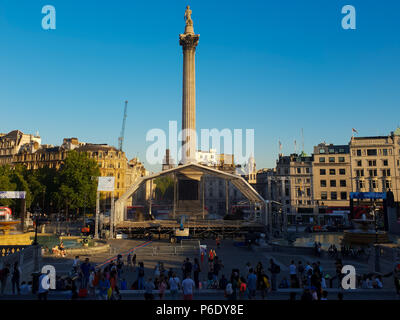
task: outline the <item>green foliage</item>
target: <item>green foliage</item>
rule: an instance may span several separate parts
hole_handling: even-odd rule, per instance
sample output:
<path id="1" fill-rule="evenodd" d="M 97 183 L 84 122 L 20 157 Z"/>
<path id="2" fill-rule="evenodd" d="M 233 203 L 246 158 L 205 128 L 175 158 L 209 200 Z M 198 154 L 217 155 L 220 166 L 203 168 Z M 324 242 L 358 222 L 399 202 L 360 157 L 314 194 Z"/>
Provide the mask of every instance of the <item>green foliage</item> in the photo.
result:
<path id="1" fill-rule="evenodd" d="M 64 201 L 65 205 L 72 209 L 76 209 L 84 207 L 94 207 L 96 199 L 97 182 L 95 178 L 101 174 L 97 163 L 94 159 L 90 159 L 86 153 L 79 153 L 75 151 L 69 152 L 65 162 L 59 173 L 60 195 Z"/>
<path id="2" fill-rule="evenodd" d="M 0 166 L 0 190 L 3 191 L 15 191 L 16 189 L 16 185 L 12 180 L 12 172 L 9 166 Z M 10 199 L 0 199 L 0 206 L 10 206 L 14 204 L 14 200 Z"/>
<path id="3" fill-rule="evenodd" d="M 78 213 L 80 208 L 94 208 L 96 199 L 97 180 L 93 177 L 97 177 L 101 174 L 97 163 L 94 159 L 90 159 L 86 153 L 69 152 L 64 164 L 60 170 L 46 167 L 35 170 L 27 170 L 25 166 L 16 165 L 13 169 L 9 166 L 0 166 L 0 191 L 26 191 L 26 206 L 28 210 L 33 211 L 38 207 L 47 210 L 51 207 L 58 209 L 64 208 L 76 210 Z M 14 212 L 19 212 L 19 201 L 10 199 L 0 199 L 0 205 L 12 207 Z"/>
<path id="4" fill-rule="evenodd" d="M 174 185 L 174 181 L 172 177 L 166 176 L 161 176 L 163 177 L 156 178 L 154 182 L 155 182 L 156 185 L 155 194 L 157 200 L 162 200 L 173 199 Z"/>

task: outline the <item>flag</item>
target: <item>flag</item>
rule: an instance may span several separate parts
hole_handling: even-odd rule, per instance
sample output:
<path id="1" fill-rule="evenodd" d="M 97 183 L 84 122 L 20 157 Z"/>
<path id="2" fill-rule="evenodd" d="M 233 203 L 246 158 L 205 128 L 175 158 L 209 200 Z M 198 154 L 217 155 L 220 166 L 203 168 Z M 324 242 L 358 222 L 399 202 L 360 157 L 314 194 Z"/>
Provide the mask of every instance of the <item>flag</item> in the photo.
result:
<path id="1" fill-rule="evenodd" d="M 358 133 L 358 131 L 354 128 L 352 128 L 352 132 L 354 133 Z"/>

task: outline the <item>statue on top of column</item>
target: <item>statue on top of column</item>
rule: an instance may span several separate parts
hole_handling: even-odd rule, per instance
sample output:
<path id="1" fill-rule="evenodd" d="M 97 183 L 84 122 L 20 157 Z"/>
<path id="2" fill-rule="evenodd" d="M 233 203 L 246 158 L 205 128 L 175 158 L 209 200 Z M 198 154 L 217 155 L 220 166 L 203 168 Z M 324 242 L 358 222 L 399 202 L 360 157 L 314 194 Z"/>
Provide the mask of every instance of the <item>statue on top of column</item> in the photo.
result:
<path id="1" fill-rule="evenodd" d="M 193 25 L 193 22 L 191 18 L 192 11 L 190 10 L 190 6 L 187 6 L 186 9 L 185 13 L 184 18 L 186 22 L 186 25 Z"/>

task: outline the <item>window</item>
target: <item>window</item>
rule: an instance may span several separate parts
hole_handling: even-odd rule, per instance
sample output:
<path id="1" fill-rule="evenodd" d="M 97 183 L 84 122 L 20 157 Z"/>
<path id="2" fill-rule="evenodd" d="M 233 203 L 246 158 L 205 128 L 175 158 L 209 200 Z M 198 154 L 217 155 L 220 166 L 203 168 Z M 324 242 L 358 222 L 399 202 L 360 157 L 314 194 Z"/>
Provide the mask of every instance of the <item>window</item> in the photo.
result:
<path id="1" fill-rule="evenodd" d="M 310 173 L 310 168 L 307 167 L 306 169 L 306 173 Z"/>
<path id="2" fill-rule="evenodd" d="M 311 196 L 311 189 L 309 188 L 307 188 L 306 192 L 307 196 Z"/>
<path id="3" fill-rule="evenodd" d="M 382 152 L 383 155 L 386 156 L 388 155 L 388 150 L 387 149 L 383 149 Z"/>
<path id="4" fill-rule="evenodd" d="M 372 169 L 367 171 L 369 171 L 369 176 L 372 177 L 376 177 L 377 175 L 377 169 Z"/>
<path id="5" fill-rule="evenodd" d="M 337 200 L 337 192 L 331 192 L 331 200 Z"/>
<path id="6" fill-rule="evenodd" d="M 390 175 L 390 169 L 383 169 L 382 172 L 382 176 L 387 177 L 391 176 Z"/>
<path id="7" fill-rule="evenodd" d="M 376 189 L 377 187 L 377 181 L 375 180 L 371 180 L 370 182 L 370 186 L 372 189 Z"/>
<path id="8" fill-rule="evenodd" d="M 320 154 L 325 154 L 325 149 L 322 149 L 322 147 L 319 151 Z"/>
<path id="9" fill-rule="evenodd" d="M 388 161 L 389 160 L 385 159 L 381 161 L 383 161 L 383 166 L 388 166 Z"/>
<path id="10" fill-rule="evenodd" d="M 325 163 L 325 157 L 320 157 L 319 160 L 320 163 Z"/>
<path id="11" fill-rule="evenodd" d="M 376 156 L 377 154 L 377 149 L 367 149 L 367 155 L 370 156 Z"/>
<path id="12" fill-rule="evenodd" d="M 331 148 L 330 147 L 329 152 L 330 154 L 335 153 L 335 149 Z"/>
<path id="13" fill-rule="evenodd" d="M 345 158 L 344 157 L 340 157 L 338 158 L 340 163 L 341 163 L 345 162 Z"/>
<path id="14" fill-rule="evenodd" d="M 357 156 L 361 156 L 362 154 L 361 153 L 361 149 L 358 149 L 357 152 Z"/>
<path id="15" fill-rule="evenodd" d="M 385 181 L 385 185 L 386 189 L 390 189 L 391 187 L 391 182 L 389 181 Z"/>
<path id="16" fill-rule="evenodd" d="M 347 200 L 347 192 L 341 192 L 340 195 L 341 200 Z"/>
<path id="17" fill-rule="evenodd" d="M 345 169 L 339 169 L 339 174 L 341 175 L 345 175 L 346 173 Z"/>
<path id="18" fill-rule="evenodd" d="M 324 169 L 320 169 L 320 175 L 326 175 L 326 170 Z"/>
<path id="19" fill-rule="evenodd" d="M 362 189 L 363 187 L 364 189 L 364 182 L 362 181 L 358 181 L 358 188 Z"/>
<path id="20" fill-rule="evenodd" d="M 333 157 L 329 157 L 329 161 L 330 163 L 334 163 L 335 162 L 335 158 Z"/>
<path id="21" fill-rule="evenodd" d="M 368 166 L 376 166 L 376 160 L 368 160 Z"/>
<path id="22" fill-rule="evenodd" d="M 336 180 L 330 180 L 330 187 L 336 187 Z"/>
<path id="23" fill-rule="evenodd" d="M 356 165 L 360 167 L 362 166 L 362 160 L 356 160 Z"/>
<path id="24" fill-rule="evenodd" d="M 289 190 L 287 187 L 285 190 L 285 196 L 288 197 L 289 195 Z"/>
<path id="25" fill-rule="evenodd" d="M 321 200 L 327 200 L 327 192 L 321 192 Z"/>
<path id="26" fill-rule="evenodd" d="M 346 180 L 340 180 L 340 187 L 346 187 Z"/>
<path id="27" fill-rule="evenodd" d="M 321 187 L 326 187 L 327 183 L 326 185 L 326 180 L 321 180 L 320 183 Z"/>
<path id="28" fill-rule="evenodd" d="M 364 176 L 364 170 L 362 169 L 360 170 L 356 170 L 356 175 L 357 177 L 361 177 Z"/>
<path id="29" fill-rule="evenodd" d="M 300 174 L 301 172 L 301 168 L 297 168 L 297 173 Z"/>
<path id="30" fill-rule="evenodd" d="M 336 174 L 336 170 L 334 169 L 330 169 L 329 172 L 330 175 L 335 175 Z"/>

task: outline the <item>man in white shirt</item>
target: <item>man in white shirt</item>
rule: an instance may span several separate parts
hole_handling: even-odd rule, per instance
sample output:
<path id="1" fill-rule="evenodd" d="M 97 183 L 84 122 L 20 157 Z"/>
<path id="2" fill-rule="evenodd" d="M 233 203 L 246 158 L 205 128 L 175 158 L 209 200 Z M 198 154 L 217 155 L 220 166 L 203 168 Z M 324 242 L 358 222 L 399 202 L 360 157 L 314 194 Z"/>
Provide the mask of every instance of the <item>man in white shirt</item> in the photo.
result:
<path id="1" fill-rule="evenodd" d="M 41 274 L 39 278 L 38 298 L 40 300 L 47 300 L 47 297 L 50 286 L 50 277 L 47 275 L 51 272 L 49 270 L 47 274 Z"/>
<path id="2" fill-rule="evenodd" d="M 193 280 L 191 279 L 189 274 L 187 274 L 186 277 L 186 279 L 182 281 L 182 289 L 184 297 L 184 300 L 192 300 L 193 298 L 193 291 L 195 287 L 195 284 Z"/>
<path id="3" fill-rule="evenodd" d="M 180 279 L 177 277 L 175 272 L 174 272 L 169 280 L 169 284 L 170 288 L 171 298 L 173 298 L 174 299 L 178 291 L 180 284 Z"/>
<path id="4" fill-rule="evenodd" d="M 73 259 L 73 263 L 72 267 L 75 273 L 76 272 L 78 271 L 79 263 L 79 256 L 76 256 L 74 260 Z"/>

